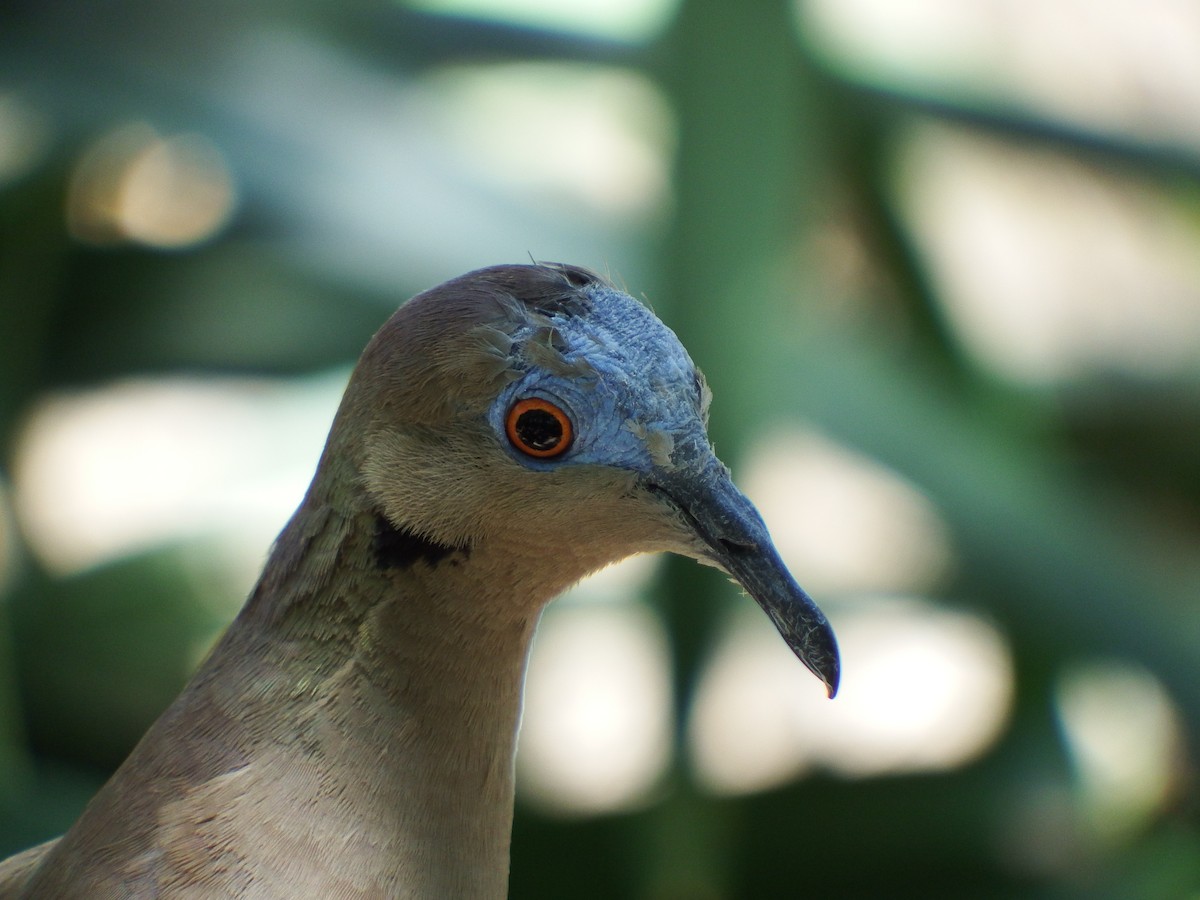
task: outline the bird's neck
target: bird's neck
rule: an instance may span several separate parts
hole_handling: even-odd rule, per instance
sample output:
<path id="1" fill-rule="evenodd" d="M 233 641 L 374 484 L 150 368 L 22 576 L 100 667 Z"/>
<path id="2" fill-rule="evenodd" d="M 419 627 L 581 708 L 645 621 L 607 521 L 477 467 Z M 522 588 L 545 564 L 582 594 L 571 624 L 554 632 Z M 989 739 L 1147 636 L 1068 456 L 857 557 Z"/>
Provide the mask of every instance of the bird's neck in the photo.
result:
<path id="1" fill-rule="evenodd" d="M 243 615 L 261 640 L 272 678 L 291 695 L 261 698 L 264 714 L 278 718 L 280 733 L 297 737 L 288 753 L 323 766 L 321 797 L 309 801 L 308 814 L 340 822 L 347 832 L 383 850 L 371 858 L 389 869 L 374 876 L 390 895 L 398 887 L 416 897 L 503 897 L 506 893 L 514 788 L 513 760 L 527 654 L 541 604 L 564 585 L 519 585 L 514 568 L 487 547 L 452 547 L 434 543 L 395 527 L 373 510 L 341 511 L 328 506 L 304 507 L 282 535 L 259 590 L 269 589 L 271 607 L 258 609 L 254 598 Z M 302 683 L 304 703 L 296 703 L 295 686 Z"/>
<path id="2" fill-rule="evenodd" d="M 463 897 L 498 900 L 506 896 L 513 799 L 513 759 L 526 657 L 540 606 L 572 580 L 565 574 L 529 583 L 530 562 L 513 559 L 514 549 L 435 545 L 390 527 L 359 499 L 339 506 L 312 493 L 284 530 L 250 601 L 177 701 L 163 714 L 53 852 L 35 896 L 63 896 L 74 881 L 96 888 L 88 896 L 126 895 L 131 885 L 201 891 L 203 896 L 259 895 L 424 898 Z M 110 863 L 128 857 L 120 871 Z"/>

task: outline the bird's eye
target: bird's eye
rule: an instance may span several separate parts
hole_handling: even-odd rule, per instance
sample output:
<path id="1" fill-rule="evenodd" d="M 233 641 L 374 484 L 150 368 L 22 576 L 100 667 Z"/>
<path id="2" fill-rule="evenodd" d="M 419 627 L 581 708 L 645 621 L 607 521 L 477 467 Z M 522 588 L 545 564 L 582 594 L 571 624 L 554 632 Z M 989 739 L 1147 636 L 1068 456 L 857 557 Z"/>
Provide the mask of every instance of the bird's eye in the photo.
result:
<path id="1" fill-rule="evenodd" d="M 573 436 L 572 424 L 568 416 L 561 408 L 541 398 L 527 398 L 515 402 L 506 415 L 506 432 L 513 446 L 525 454 L 539 458 L 553 458 L 561 455 L 569 449 Z"/>

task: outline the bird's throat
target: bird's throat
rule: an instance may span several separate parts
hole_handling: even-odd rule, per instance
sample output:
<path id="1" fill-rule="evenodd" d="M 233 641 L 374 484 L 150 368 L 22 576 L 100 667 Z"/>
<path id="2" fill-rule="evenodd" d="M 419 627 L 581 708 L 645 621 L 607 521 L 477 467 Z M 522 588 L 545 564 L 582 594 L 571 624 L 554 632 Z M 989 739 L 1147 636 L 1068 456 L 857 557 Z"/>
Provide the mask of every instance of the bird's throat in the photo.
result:
<path id="1" fill-rule="evenodd" d="M 412 896 L 505 897 L 513 804 L 513 763 L 526 658 L 541 604 L 516 599 L 517 588 L 487 564 L 487 553 L 439 543 L 395 526 L 380 514 L 361 513 L 332 530 L 340 533 L 337 556 L 343 568 L 349 563 L 354 576 L 327 579 L 301 573 L 287 615 L 269 618 L 273 645 L 283 647 L 298 639 L 308 646 L 311 701 L 300 715 L 307 738 L 294 752 L 315 755 L 336 785 L 336 800 L 317 815 L 342 819 L 348 832 L 390 849 L 375 858 L 388 861 L 392 871 L 377 873 L 380 886 L 413 886 Z M 302 724 L 295 720 L 279 726 L 285 732 Z M 285 708 L 277 699 L 264 709 Z"/>

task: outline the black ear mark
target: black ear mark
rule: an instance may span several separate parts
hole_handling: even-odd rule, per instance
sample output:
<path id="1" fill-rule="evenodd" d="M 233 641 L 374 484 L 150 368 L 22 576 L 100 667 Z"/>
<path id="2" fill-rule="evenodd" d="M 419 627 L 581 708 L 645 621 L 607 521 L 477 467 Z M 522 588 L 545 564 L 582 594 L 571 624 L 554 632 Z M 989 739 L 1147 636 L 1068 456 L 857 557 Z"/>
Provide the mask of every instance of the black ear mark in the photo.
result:
<path id="1" fill-rule="evenodd" d="M 373 540 L 373 550 L 377 567 L 381 569 L 406 569 L 418 562 L 423 562 L 433 567 L 452 554 L 459 553 L 469 556 L 470 546 L 447 545 L 418 534 L 406 528 L 398 528 L 381 512 L 376 512 Z"/>

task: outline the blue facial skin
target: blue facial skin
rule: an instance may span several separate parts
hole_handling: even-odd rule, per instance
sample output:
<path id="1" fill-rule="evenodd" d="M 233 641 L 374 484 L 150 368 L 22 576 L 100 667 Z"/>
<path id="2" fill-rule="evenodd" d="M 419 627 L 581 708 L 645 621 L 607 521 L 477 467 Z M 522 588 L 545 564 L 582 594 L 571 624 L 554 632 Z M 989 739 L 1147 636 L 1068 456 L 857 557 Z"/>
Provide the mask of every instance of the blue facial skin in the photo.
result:
<path id="1" fill-rule="evenodd" d="M 555 373 L 556 366 L 521 365 L 525 373 L 501 391 L 487 416 L 502 446 L 520 463 L 535 470 L 548 470 L 564 465 L 604 465 L 645 473 L 697 460 L 697 450 L 708 449 L 702 397 L 694 365 L 674 333 L 643 305 L 622 292 L 597 284 L 584 289 L 593 307 L 585 319 L 565 314 L 552 317 L 550 323 L 558 337 L 565 368 L 585 360 L 582 373 Z M 512 448 L 505 434 L 505 416 L 514 401 L 531 397 L 542 398 L 562 408 L 573 422 L 574 438 L 571 448 L 563 455 L 550 460 L 535 459 Z M 536 331 L 533 325 L 515 334 L 517 345 L 523 344 Z"/>
<path id="2" fill-rule="evenodd" d="M 786 570 L 759 514 L 734 485 L 727 470 L 715 457 L 704 426 L 707 400 L 695 367 L 675 335 L 643 306 L 624 293 L 596 283 L 582 289 L 593 307 L 584 318 L 564 312 L 525 327 L 514 335 L 519 376 L 500 393 L 487 416 L 501 446 L 523 466 L 544 472 L 563 465 L 602 465 L 636 472 L 643 487 L 659 494 L 667 506 L 673 507 L 706 549 L 697 548 L 697 558 L 720 566 L 745 588 L 763 608 L 793 651 L 826 685 L 830 697 L 836 693 L 841 670 L 835 637 L 824 615 Z M 565 453 L 552 459 L 538 459 L 517 451 L 506 439 L 506 413 L 518 399 L 543 398 L 564 410 L 573 422 L 574 442 Z M 529 341 L 539 342 L 532 355 L 544 360 L 541 366 L 530 361 Z M 551 342 L 561 351 L 558 356 L 545 349 Z"/>

